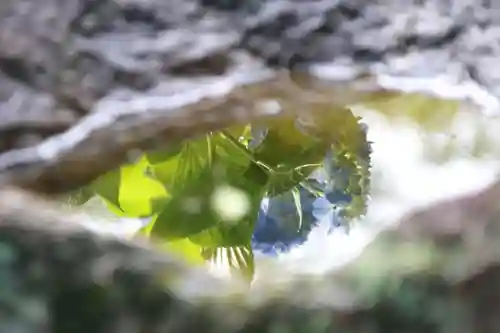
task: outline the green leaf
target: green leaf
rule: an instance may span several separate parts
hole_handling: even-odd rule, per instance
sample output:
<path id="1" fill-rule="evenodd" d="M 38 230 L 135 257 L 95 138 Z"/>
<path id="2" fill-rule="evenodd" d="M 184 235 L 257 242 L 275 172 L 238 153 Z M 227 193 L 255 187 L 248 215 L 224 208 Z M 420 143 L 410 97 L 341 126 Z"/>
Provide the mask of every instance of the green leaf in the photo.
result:
<path id="1" fill-rule="evenodd" d="M 196 243 L 201 245 L 236 244 L 247 244 L 250 239 L 259 205 L 265 190 L 266 181 L 255 182 L 247 176 L 255 176 L 258 172 L 251 172 L 252 155 L 220 134 L 213 134 L 203 143 L 198 140 L 196 149 L 186 149 L 177 157 L 178 161 L 176 181 L 180 178 L 184 179 L 182 185 L 172 186 L 173 192 L 173 199 L 166 204 L 162 212 L 158 216 L 152 229 L 153 235 L 167 239 L 172 239 L 188 237 Z M 241 214 L 235 210 L 239 205 L 243 205 Z M 228 195 L 227 199 L 221 199 L 220 195 Z"/>
<path id="2" fill-rule="evenodd" d="M 119 191 L 120 187 L 121 177 L 120 169 L 118 168 L 107 173 L 103 175 L 93 182 L 90 187 L 94 192 L 105 200 L 107 204 L 111 205 L 110 209 L 120 213 L 120 214 L 124 213 L 120 206 L 119 199 Z"/>
<path id="3" fill-rule="evenodd" d="M 153 215 L 162 205 L 162 201 L 167 200 L 169 195 L 160 182 L 148 176 L 146 172 L 148 165 L 147 161 L 143 158 L 134 164 L 127 164 L 116 170 L 110 172 L 101 177 L 92 184 L 92 189 L 108 203 L 112 205 L 111 210 L 118 215 L 132 217 L 141 217 Z"/>
<path id="4" fill-rule="evenodd" d="M 252 138 L 252 132 L 251 134 L 252 126 L 250 125 L 240 125 L 236 126 L 232 126 L 222 131 L 223 135 L 229 135 L 234 138 L 238 142 L 243 145 L 243 146 L 248 147 L 249 143 Z"/>
<path id="5" fill-rule="evenodd" d="M 248 281 L 252 281 L 255 273 L 255 261 L 253 251 L 250 245 L 244 246 L 223 247 L 205 248 L 203 250 L 203 257 L 207 260 L 214 262 L 216 264 L 220 265 L 224 264 L 224 259 L 227 259 L 230 270 L 233 275 L 242 276 Z"/>
<path id="6" fill-rule="evenodd" d="M 173 184 L 174 184 L 176 174 L 179 167 L 179 164 L 182 157 L 176 156 L 175 157 L 161 163 L 150 165 L 148 168 L 148 172 L 156 179 L 163 184 L 163 185 L 170 193 L 174 192 Z"/>
<path id="7" fill-rule="evenodd" d="M 231 172 L 227 173 L 225 179 L 225 185 L 242 191 L 247 197 L 249 204 L 248 210 L 237 223 L 224 221 L 219 218 L 213 226 L 197 234 L 190 237 L 192 241 L 205 247 L 214 247 L 241 246 L 249 243 L 251 238 L 262 199 L 265 193 L 265 184 L 254 182 L 253 179 L 248 177 L 249 173 L 245 172 L 242 176 L 240 169 L 236 168 Z M 232 205 L 229 198 L 227 199 L 228 207 Z"/>
<path id="8" fill-rule="evenodd" d="M 205 168 L 202 173 L 195 178 L 189 180 L 184 186 L 182 190 L 177 190 L 174 197 L 170 201 L 166 203 L 162 211 L 156 218 L 151 232 L 154 236 L 169 240 L 188 237 L 210 227 L 216 223 L 218 218 L 211 208 L 211 197 L 215 187 L 215 181 L 213 171 L 209 168 Z"/>
<path id="9" fill-rule="evenodd" d="M 255 273 L 255 265 L 254 254 L 252 249 L 250 245 L 245 246 L 232 247 L 227 249 L 228 254 L 228 258 L 229 264 L 233 274 L 241 274 L 250 281 L 252 281 Z"/>
<path id="10" fill-rule="evenodd" d="M 188 235 L 194 231 L 203 230 L 206 220 L 199 219 L 199 223 L 184 223 L 185 219 L 199 218 L 195 213 L 194 216 L 186 215 L 184 209 L 191 204 L 197 204 L 197 186 L 201 185 L 203 187 L 210 184 L 205 183 L 205 179 L 210 176 L 207 171 L 212 158 L 212 145 L 210 135 L 200 139 L 182 143 L 179 147 L 179 154 L 169 154 L 168 150 L 162 157 L 168 157 L 165 161 L 151 165 L 147 168 L 155 178 L 158 179 L 174 198 L 173 202 L 167 202 L 162 208 L 160 214 L 156 216 L 143 232 L 168 239 L 174 239 Z M 190 198 L 190 192 L 196 194 Z M 160 158 L 154 161 L 159 162 Z M 170 149 L 170 153 L 174 151 Z M 180 225 L 175 226 L 176 223 Z"/>
<path id="11" fill-rule="evenodd" d="M 218 224 L 195 235 L 188 237 L 195 243 L 207 247 L 215 247 L 219 246 L 223 247 L 234 246 L 240 246 L 249 242 L 250 241 L 254 226 L 254 221 L 249 219 L 238 223 L 240 224 L 234 226 L 221 224 Z"/>
<path id="12" fill-rule="evenodd" d="M 314 164 L 314 167 L 304 167 L 300 168 L 292 169 L 286 166 L 281 166 L 277 167 L 275 171 L 270 175 L 269 187 L 268 192 L 268 196 L 274 197 L 294 188 L 295 187 L 306 179 L 308 175 L 310 175 L 319 164 Z"/>
<path id="13" fill-rule="evenodd" d="M 271 177 L 268 191 L 268 195 L 275 196 L 287 191 L 298 185 L 302 181 L 315 169 L 311 168 L 296 169 L 304 165 L 315 164 L 320 164 L 331 143 L 318 136 L 313 135 L 302 130 L 297 127 L 294 119 L 281 119 L 278 122 L 271 124 L 265 137 L 261 144 L 255 150 L 255 156 L 256 160 L 263 162 L 275 171 Z"/>
<path id="14" fill-rule="evenodd" d="M 168 239 L 188 237 L 196 243 L 203 245 L 235 244 L 248 243 L 252 233 L 254 221 L 257 215 L 260 202 L 264 193 L 265 187 L 245 178 L 242 174 L 242 170 L 229 163 L 225 165 L 221 162 L 216 164 L 211 168 L 207 168 L 200 177 L 194 180 L 165 205 L 164 209 L 157 218 L 152 231 L 154 235 Z M 241 206 L 241 213 L 234 210 Z"/>
<path id="15" fill-rule="evenodd" d="M 226 161 L 230 162 L 236 166 L 242 168 L 242 170 L 246 169 L 254 158 L 253 154 L 246 146 L 231 135 L 232 134 L 227 132 L 223 132 L 213 136 L 213 139 L 216 146 L 216 151 L 218 156 L 222 159 Z"/>
<path id="16" fill-rule="evenodd" d="M 261 167 L 252 161 L 250 164 L 244 172 L 243 175 L 244 178 L 261 187 L 266 188 L 269 182 L 270 178 L 270 174 L 267 172 Z"/>
<path id="17" fill-rule="evenodd" d="M 122 167 L 120 171 L 122 181 L 120 185 L 119 196 L 119 200 L 121 209 L 130 216 L 140 217 L 143 216 L 150 216 L 154 214 L 156 209 L 160 207 L 160 199 L 166 200 L 169 196 L 165 188 L 160 182 L 146 175 L 147 162 L 144 158 L 142 162 L 132 165 Z"/>
<path id="18" fill-rule="evenodd" d="M 197 179 L 200 175 L 212 162 L 214 152 L 211 136 L 207 136 L 200 139 L 182 143 L 181 152 L 173 156 L 169 159 L 163 162 L 152 165 L 149 168 L 154 177 L 162 183 L 172 195 L 189 184 L 192 179 Z"/>

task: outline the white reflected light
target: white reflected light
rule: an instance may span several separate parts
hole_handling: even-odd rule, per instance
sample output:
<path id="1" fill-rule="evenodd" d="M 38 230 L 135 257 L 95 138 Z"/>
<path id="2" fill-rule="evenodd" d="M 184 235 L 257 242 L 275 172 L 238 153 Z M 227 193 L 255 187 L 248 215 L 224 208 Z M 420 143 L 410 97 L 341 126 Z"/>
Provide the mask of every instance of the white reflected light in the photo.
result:
<path id="1" fill-rule="evenodd" d="M 213 192 L 211 200 L 212 208 L 217 215 L 225 222 L 230 223 L 236 223 L 242 219 L 250 210 L 250 201 L 247 194 L 241 190 L 230 186 L 220 186 Z"/>

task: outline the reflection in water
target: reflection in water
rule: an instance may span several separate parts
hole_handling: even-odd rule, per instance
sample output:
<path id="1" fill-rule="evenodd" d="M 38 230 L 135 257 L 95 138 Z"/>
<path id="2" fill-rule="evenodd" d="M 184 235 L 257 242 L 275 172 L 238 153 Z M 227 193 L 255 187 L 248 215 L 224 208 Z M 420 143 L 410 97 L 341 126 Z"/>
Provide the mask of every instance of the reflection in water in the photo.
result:
<path id="1" fill-rule="evenodd" d="M 366 139 L 366 127 L 347 110 L 339 111 L 335 122 L 326 122 L 328 130 L 315 138 L 323 140 L 308 148 L 317 151 L 314 157 L 309 154 L 303 154 L 304 158 L 291 166 L 305 168 L 305 174 L 293 183 L 294 187 L 282 193 L 276 193 L 271 189 L 261 203 L 256 225 L 252 237 L 252 247 L 256 252 L 274 256 L 282 253 L 286 253 L 304 243 L 313 229 L 317 228 L 320 223 L 328 225 L 327 233 L 341 226 L 348 227 L 352 219 L 361 216 L 365 211 L 369 187 L 370 146 Z M 274 142 L 272 154 L 276 155 L 284 146 L 290 146 L 291 141 L 298 137 L 302 141 L 310 140 L 308 132 L 322 133 L 321 128 L 325 129 L 324 114 L 318 119 L 309 119 L 308 129 L 301 127 L 304 123 L 300 118 L 295 120 L 295 128 L 271 125 L 252 132 L 256 139 L 249 142 L 250 149 L 257 152 L 257 156 L 266 157 L 265 154 L 259 154 L 259 146 Z M 284 155 L 274 161 L 273 166 L 283 169 L 290 161 L 290 155 Z M 303 143 L 287 153 L 294 155 L 304 152 Z M 280 135 L 289 139 L 277 144 Z M 351 125 L 340 128 L 339 123 Z M 313 166 L 308 170 L 304 167 L 308 165 Z M 266 140 L 274 135 L 275 139 Z"/>
<path id="2" fill-rule="evenodd" d="M 314 273 L 320 273 L 342 265 L 354 259 L 376 234 L 379 230 L 398 221 L 401 216 L 411 210 L 454 195 L 459 195 L 486 187 L 496 179 L 500 166 L 500 118 L 488 117 L 469 107 L 464 107 L 455 102 L 439 101 L 416 95 L 405 95 L 390 102 L 352 107 L 354 114 L 361 117 L 367 126 L 367 139 L 372 142 L 371 167 L 371 190 L 366 215 L 354 223 L 347 234 L 340 227 L 328 235 L 326 226 L 321 226 L 312 232 L 303 246 L 293 249 L 289 254 L 279 257 L 278 264 L 265 258 L 259 258 L 257 278 L 273 279 L 275 270 L 284 270 Z"/>
<path id="3" fill-rule="evenodd" d="M 104 199 L 110 210 L 126 217 L 141 217 L 147 219 L 147 225 L 141 228 L 140 233 L 170 243 L 183 240 L 199 249 L 205 259 L 215 260 L 228 259 L 231 265 L 244 270 L 253 276 L 255 253 L 274 256 L 287 252 L 305 243 L 310 233 L 322 224 L 328 224 L 327 234 L 339 227 L 349 228 L 352 221 L 365 214 L 369 190 L 371 148 L 366 139 L 366 127 L 347 109 L 334 108 L 329 104 L 317 102 L 312 108 L 297 115 L 282 115 L 257 124 L 230 127 L 222 131 L 209 133 L 203 137 L 148 152 L 136 161 L 103 175 L 87 188 L 90 193 Z M 220 209 L 245 207 L 244 211 L 233 212 L 236 219 L 229 219 Z M 244 193 L 237 201 L 232 195 L 214 200 L 214 195 L 220 192 L 225 193 Z"/>
<path id="4" fill-rule="evenodd" d="M 335 150 L 335 146 L 340 147 L 342 143 L 338 142 L 331 150 L 327 151 L 320 167 L 316 168 L 303 182 L 299 183 L 295 189 L 296 195 L 291 190 L 273 197 L 267 197 L 262 202 L 252 240 L 253 248 L 266 254 L 275 255 L 279 253 L 288 252 L 293 248 L 304 243 L 312 230 L 321 222 L 328 225 L 327 234 L 339 227 L 348 227 L 350 220 L 363 214 L 368 196 L 370 148 L 366 141 L 366 147 L 358 152 L 354 151 L 348 152 L 341 149 Z M 346 163 L 348 153 L 355 157 L 353 163 Z M 366 127 L 360 126 L 362 133 L 366 133 Z M 365 168 L 364 172 L 358 172 L 358 168 Z M 358 202 L 353 202 L 353 195 Z"/>
<path id="5" fill-rule="evenodd" d="M 225 146 L 217 156 L 236 158 L 238 166 L 234 174 L 250 183 L 261 182 L 255 193 L 259 192 L 259 186 L 267 186 L 267 198 L 260 198 L 252 229 L 251 243 L 256 259 L 256 277 L 270 278 L 273 270 L 295 270 L 303 272 L 321 272 L 343 264 L 355 257 L 382 227 L 395 223 L 405 212 L 441 198 L 459 194 L 486 186 L 495 179 L 500 165 L 500 119 L 485 117 L 470 108 L 461 107 L 458 103 L 431 99 L 417 95 L 407 95 L 352 107 L 350 111 L 327 108 L 320 104 L 305 113 L 300 121 L 280 118 L 270 122 L 255 124 L 249 131 L 247 126 L 229 129 L 223 134 L 234 139 L 233 145 Z M 208 244 L 206 240 L 215 239 L 223 243 L 232 230 L 217 225 L 191 239 L 198 244 Z M 248 150 L 247 155 L 231 147 L 242 145 Z M 259 163 L 248 163 L 247 156 L 253 156 Z M 219 273 L 225 273 L 225 266 L 216 266 Z"/>

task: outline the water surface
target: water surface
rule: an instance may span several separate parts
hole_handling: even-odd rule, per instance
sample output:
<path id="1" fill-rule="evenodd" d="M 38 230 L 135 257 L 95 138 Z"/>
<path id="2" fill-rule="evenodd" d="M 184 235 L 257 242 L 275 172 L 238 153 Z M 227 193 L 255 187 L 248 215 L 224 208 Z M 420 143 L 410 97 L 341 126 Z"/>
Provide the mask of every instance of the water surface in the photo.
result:
<path id="1" fill-rule="evenodd" d="M 287 169 L 281 164 L 307 163 L 308 159 L 326 161 L 326 166 L 308 168 L 307 177 L 297 184 L 302 203 L 299 215 L 292 190 L 269 194 L 261 203 L 252 242 L 256 265 L 256 277 L 267 276 L 276 269 L 314 273 L 320 273 L 339 266 L 353 259 L 374 236 L 382 228 L 396 223 L 403 214 L 441 199 L 480 189 L 491 183 L 497 175 L 500 158 L 499 132 L 500 118 L 483 112 L 469 103 L 444 100 L 417 94 L 389 94 L 379 98 L 345 108 L 331 107 L 323 102 L 309 105 L 311 109 L 296 118 L 285 117 L 263 122 L 252 123 L 252 130 L 246 138 L 236 135 L 243 126 L 228 128 L 224 134 L 235 135 L 235 140 L 247 140 L 247 147 L 273 167 Z M 111 225 L 111 229 L 122 234 L 131 234 L 141 227 L 144 220 L 130 219 Z M 224 275 L 228 273 L 227 262 L 218 263 L 213 272 Z M 259 150 L 259 145 L 265 140 L 270 131 L 277 135 L 268 139 L 271 149 Z M 311 184 L 325 193 L 319 195 L 311 195 Z"/>

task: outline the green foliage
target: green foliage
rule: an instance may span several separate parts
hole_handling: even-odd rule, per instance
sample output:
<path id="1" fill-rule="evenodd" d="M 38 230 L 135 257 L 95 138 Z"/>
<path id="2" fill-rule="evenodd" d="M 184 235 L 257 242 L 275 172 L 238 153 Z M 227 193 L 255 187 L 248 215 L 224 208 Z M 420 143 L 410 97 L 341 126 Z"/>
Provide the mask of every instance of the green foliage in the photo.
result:
<path id="1" fill-rule="evenodd" d="M 233 269 L 251 279 L 254 272 L 254 266 L 251 239 L 262 199 L 266 196 L 271 197 L 290 191 L 299 219 L 298 229 L 302 221 L 302 209 L 298 185 L 315 191 L 306 179 L 316 168 L 325 162 L 325 156 L 329 152 L 336 165 L 351 171 L 346 184 L 342 184 L 353 197 L 353 204 L 349 211 L 349 216 L 356 216 L 363 213 L 368 190 L 369 162 L 366 158 L 367 141 L 356 119 L 348 110 L 339 110 L 332 119 L 324 119 L 324 115 L 309 122 L 307 126 L 297 126 L 297 119 L 279 119 L 267 124 L 267 134 L 259 144 L 252 146 L 251 126 L 232 127 L 220 132 L 210 133 L 197 139 L 168 145 L 159 149 L 147 152 L 137 160 L 101 176 L 87 187 L 69 197 L 72 203 L 81 204 L 94 195 L 101 197 L 114 214 L 129 217 L 147 217 L 151 220 L 139 233 L 154 238 L 161 244 L 182 254 L 191 262 L 207 260 L 216 261 L 224 257 Z"/>
<path id="2" fill-rule="evenodd" d="M 250 245 L 244 246 L 220 247 L 210 247 L 202 249 L 202 255 L 205 260 L 210 260 L 223 265 L 225 259 L 226 259 L 233 274 L 239 274 L 248 279 L 251 280 L 255 272 L 254 258 L 253 251 Z"/>

